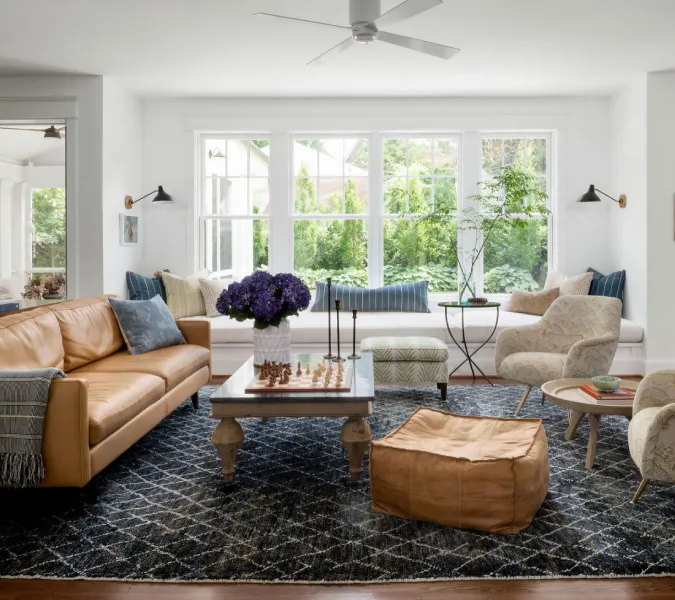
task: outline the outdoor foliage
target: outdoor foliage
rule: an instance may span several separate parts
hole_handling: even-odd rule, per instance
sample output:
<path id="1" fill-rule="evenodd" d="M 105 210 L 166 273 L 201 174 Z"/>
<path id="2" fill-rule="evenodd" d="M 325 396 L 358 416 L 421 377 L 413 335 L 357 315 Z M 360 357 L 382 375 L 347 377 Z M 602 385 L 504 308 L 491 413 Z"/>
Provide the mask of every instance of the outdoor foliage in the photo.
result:
<path id="1" fill-rule="evenodd" d="M 59 268 L 66 267 L 66 219 L 65 188 L 44 188 L 42 189 L 34 189 L 32 195 L 33 223 L 35 230 L 33 237 L 33 268 Z"/>

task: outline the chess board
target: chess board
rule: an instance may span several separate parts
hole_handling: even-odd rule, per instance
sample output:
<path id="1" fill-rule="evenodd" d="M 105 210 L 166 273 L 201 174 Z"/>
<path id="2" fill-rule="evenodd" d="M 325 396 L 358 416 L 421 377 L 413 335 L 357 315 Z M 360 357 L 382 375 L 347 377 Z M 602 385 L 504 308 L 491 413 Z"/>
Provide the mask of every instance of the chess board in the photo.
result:
<path id="1" fill-rule="evenodd" d="M 250 381 L 245 389 L 245 393 L 258 394 L 262 393 L 321 392 L 348 392 L 351 390 L 352 376 L 352 371 L 351 367 L 344 366 L 342 385 L 339 388 L 336 384 L 337 368 L 338 367 L 334 366 L 332 376 L 327 386 L 324 386 L 324 375 L 320 375 L 316 383 L 312 382 L 312 374 L 307 375 L 304 369 L 302 376 L 297 376 L 295 372 L 290 376 L 289 383 L 285 384 L 275 383 L 274 387 L 268 387 L 268 381 L 262 381 L 257 377 Z"/>

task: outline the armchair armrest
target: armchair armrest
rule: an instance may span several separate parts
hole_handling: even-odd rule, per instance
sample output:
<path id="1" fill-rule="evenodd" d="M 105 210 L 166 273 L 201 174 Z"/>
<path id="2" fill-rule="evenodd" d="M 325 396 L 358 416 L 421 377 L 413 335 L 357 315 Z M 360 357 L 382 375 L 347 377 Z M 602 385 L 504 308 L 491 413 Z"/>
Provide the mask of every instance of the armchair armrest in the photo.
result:
<path id="1" fill-rule="evenodd" d="M 563 378 L 580 378 L 607 374 L 611 367 L 618 344 L 618 337 L 613 334 L 607 334 L 600 337 L 581 340 L 571 346 L 568 353 L 563 370 Z"/>
<path id="2" fill-rule="evenodd" d="M 633 407 L 633 416 L 637 415 L 642 409 L 653 407 L 663 407 L 675 402 L 675 370 L 667 370 L 654 372 L 646 376 L 640 383 L 636 392 Z"/>
<path id="3" fill-rule="evenodd" d="M 91 478 L 91 471 L 89 445 L 88 402 L 88 381 L 75 378 L 52 380 L 45 420 L 42 451 L 45 467 L 45 478 L 41 486 L 60 487 L 83 487 Z"/>
<path id="4" fill-rule="evenodd" d="M 537 351 L 537 345 L 540 334 L 540 323 L 533 323 L 535 324 L 507 328 L 501 331 L 497 336 L 495 348 L 495 362 L 497 373 L 499 373 L 500 365 L 505 358 L 510 355 L 519 352 L 532 352 Z"/>
<path id="5" fill-rule="evenodd" d="M 211 329 L 209 321 L 199 320 L 189 321 L 179 320 L 176 323 L 183 336 L 188 344 L 197 345 L 205 348 L 211 351 Z"/>

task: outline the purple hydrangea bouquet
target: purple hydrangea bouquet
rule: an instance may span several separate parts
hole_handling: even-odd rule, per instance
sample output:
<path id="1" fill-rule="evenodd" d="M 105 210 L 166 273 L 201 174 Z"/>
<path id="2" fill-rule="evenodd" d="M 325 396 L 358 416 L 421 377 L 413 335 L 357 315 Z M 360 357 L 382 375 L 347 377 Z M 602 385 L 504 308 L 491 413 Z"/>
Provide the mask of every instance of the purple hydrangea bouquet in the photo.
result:
<path id="1" fill-rule="evenodd" d="M 237 321 L 254 320 L 254 328 L 260 330 L 270 327 L 278 327 L 284 318 L 291 316 L 298 316 L 299 312 L 308 308 L 311 298 L 310 290 L 300 279 L 290 273 L 282 273 L 275 275 L 262 271 L 257 271 L 245 277 L 239 282 L 233 282 L 221 294 L 216 304 L 216 308 L 221 314 L 228 315 Z"/>

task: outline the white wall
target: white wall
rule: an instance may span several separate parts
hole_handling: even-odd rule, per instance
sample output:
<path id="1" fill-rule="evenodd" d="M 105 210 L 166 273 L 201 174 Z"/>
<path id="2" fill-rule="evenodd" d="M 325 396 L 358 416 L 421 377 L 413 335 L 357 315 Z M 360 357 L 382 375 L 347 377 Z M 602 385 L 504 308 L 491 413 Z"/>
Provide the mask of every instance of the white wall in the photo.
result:
<path id="1" fill-rule="evenodd" d="M 674 310 L 675 288 L 675 277 L 672 272 L 675 261 L 675 148 L 672 143 L 675 138 L 675 72 L 649 73 L 647 77 L 647 177 L 648 207 L 647 214 L 647 272 L 646 276 L 647 292 L 647 358 L 646 371 L 666 368 L 675 369 L 675 314 Z"/>
<path id="2" fill-rule="evenodd" d="M 610 271 L 625 269 L 627 273 L 624 301 L 624 317 L 646 325 L 647 321 L 647 99 L 646 74 L 632 82 L 614 96 L 611 103 L 611 141 L 610 145 L 611 167 L 611 186 L 604 191 L 616 198 L 621 194 L 627 195 L 627 207 L 623 209 L 607 199 L 610 210 Z"/>
<path id="3" fill-rule="evenodd" d="M 304 132 L 436 131 L 446 132 L 490 130 L 495 131 L 524 130 L 555 131 L 557 164 L 554 183 L 556 206 L 556 256 L 550 261 L 561 270 L 571 274 L 584 271 L 589 265 L 601 270 L 610 267 L 607 220 L 610 207 L 605 202 L 594 205 L 577 204 L 576 200 L 593 182 L 602 189 L 609 187 L 609 98 L 587 98 L 421 99 L 206 99 L 146 100 L 145 105 L 144 162 L 144 190 L 162 184 L 177 200 L 175 205 L 146 207 L 146 244 L 143 264 L 146 275 L 165 267 L 183 275 L 192 272 L 197 263 L 192 211 L 194 203 L 195 133 L 217 131 L 257 133 Z"/>
<path id="4" fill-rule="evenodd" d="M 103 291 L 127 298 L 125 275 L 127 270 L 139 271 L 142 267 L 143 248 L 148 244 L 144 238 L 145 228 L 143 202 L 151 202 L 151 197 L 135 205 L 131 211 L 124 208 L 124 199 L 127 194 L 137 198 L 150 191 L 142 188 L 143 142 L 143 113 L 141 101 L 126 91 L 114 80 L 105 77 L 103 87 L 103 180 L 102 184 L 103 254 Z M 121 213 L 139 215 L 139 246 L 121 246 L 120 241 L 120 229 L 119 222 Z"/>

